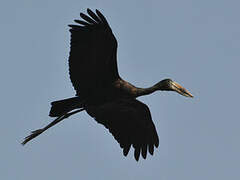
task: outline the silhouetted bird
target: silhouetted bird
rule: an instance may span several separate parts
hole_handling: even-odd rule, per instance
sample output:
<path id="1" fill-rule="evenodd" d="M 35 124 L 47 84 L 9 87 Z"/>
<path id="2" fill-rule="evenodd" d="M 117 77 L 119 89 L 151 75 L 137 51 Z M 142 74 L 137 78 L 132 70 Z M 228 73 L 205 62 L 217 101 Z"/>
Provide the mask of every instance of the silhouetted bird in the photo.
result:
<path id="1" fill-rule="evenodd" d="M 161 81 L 149 88 L 138 88 L 124 80 L 119 75 L 117 65 L 117 42 L 107 21 L 100 11 L 93 12 L 87 8 L 88 15 L 80 13 L 82 20 L 74 20 L 80 25 L 70 25 L 71 39 L 71 45 L 69 61 L 69 71 L 71 81 L 76 91 L 76 96 L 72 98 L 56 101 L 51 103 L 50 117 L 59 117 L 46 127 L 32 132 L 22 143 L 23 145 L 57 123 L 70 116 L 76 113 L 84 110 L 99 123 L 104 125 L 109 130 L 120 145 L 123 151 L 125 157 L 128 153 L 132 145 L 135 150 L 134 155 L 137 162 L 141 153 L 145 160 L 148 151 L 152 156 L 154 151 L 154 146 L 158 147 L 159 143 L 159 139 L 154 125 L 151 116 L 148 106 L 136 99 L 139 96 L 150 94 L 157 90 L 166 91 L 175 91 L 184 96 L 189 97 L 193 97 L 189 92 L 177 83 L 168 78 Z"/>

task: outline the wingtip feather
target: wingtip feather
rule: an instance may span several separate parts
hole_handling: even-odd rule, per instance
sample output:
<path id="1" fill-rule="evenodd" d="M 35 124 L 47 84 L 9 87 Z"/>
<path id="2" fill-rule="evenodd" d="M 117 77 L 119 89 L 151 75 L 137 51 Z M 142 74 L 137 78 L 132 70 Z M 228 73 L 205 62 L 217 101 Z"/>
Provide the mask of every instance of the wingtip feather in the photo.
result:
<path id="1" fill-rule="evenodd" d="M 151 143 L 151 145 L 149 145 L 149 152 L 152 156 L 154 152 L 154 147 Z"/>
<path id="2" fill-rule="evenodd" d="M 123 151 L 123 155 L 126 156 L 128 155 L 131 145 L 127 145 L 129 146 L 124 147 Z"/>
<path id="3" fill-rule="evenodd" d="M 140 148 L 136 148 L 134 152 L 134 156 L 136 161 L 138 161 L 140 156 Z"/>

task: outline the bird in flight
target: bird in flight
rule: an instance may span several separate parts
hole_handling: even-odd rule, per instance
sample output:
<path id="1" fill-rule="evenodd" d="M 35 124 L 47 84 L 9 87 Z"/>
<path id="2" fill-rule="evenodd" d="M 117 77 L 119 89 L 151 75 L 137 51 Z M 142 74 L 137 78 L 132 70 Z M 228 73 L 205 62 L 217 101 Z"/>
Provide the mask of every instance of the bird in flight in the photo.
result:
<path id="1" fill-rule="evenodd" d="M 75 97 L 52 102 L 49 117 L 58 117 L 45 127 L 34 131 L 28 136 L 24 140 L 21 144 L 25 144 L 45 131 L 56 124 L 72 115 L 84 110 L 99 123 L 103 125 L 109 130 L 120 145 L 123 150 L 124 157 L 127 155 L 132 145 L 134 149 L 134 157 L 138 162 L 140 155 L 146 160 L 148 151 L 152 156 L 154 152 L 154 145 L 157 149 L 159 145 L 159 140 L 154 123 L 153 123 L 150 111 L 147 105 L 136 99 L 138 97 L 150 94 L 156 91 L 174 91 L 186 97 L 193 97 L 191 93 L 177 83 L 170 79 L 165 79 L 148 88 L 139 88 L 122 79 L 118 73 L 117 62 L 117 49 L 118 43 L 106 19 L 98 9 L 95 13 L 87 8 L 88 15 L 80 13 L 81 20 L 73 20 L 78 24 L 70 25 L 71 43 L 69 61 L 69 72 L 71 81 L 76 92 Z"/>

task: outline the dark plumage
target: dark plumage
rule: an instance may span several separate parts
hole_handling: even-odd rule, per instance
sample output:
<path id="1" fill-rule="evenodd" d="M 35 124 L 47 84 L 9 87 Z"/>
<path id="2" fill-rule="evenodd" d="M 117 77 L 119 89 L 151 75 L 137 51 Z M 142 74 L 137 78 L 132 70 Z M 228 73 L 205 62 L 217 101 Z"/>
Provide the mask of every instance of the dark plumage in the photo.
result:
<path id="1" fill-rule="evenodd" d="M 119 75 L 117 67 L 117 42 L 107 21 L 103 15 L 97 9 L 95 13 L 88 9 L 87 10 L 88 15 L 80 13 L 82 20 L 74 20 L 79 25 L 70 25 L 71 39 L 71 44 L 69 60 L 69 70 L 70 78 L 76 92 L 76 97 L 52 102 L 52 107 L 49 115 L 52 117 L 58 117 L 57 119 L 44 128 L 32 132 L 32 134 L 25 138 L 25 141 L 21 144 L 25 144 L 29 141 L 57 123 L 70 116 L 76 113 L 84 110 L 99 123 L 103 125 L 109 130 L 120 145 L 123 150 L 124 157 L 128 154 L 131 146 L 135 149 L 134 154 L 136 160 L 138 160 L 141 153 L 144 160 L 147 156 L 147 151 L 153 156 L 154 148 L 159 146 L 159 139 L 154 124 L 153 124 L 149 108 L 144 104 L 136 99 L 137 97 L 149 94 L 157 90 L 166 90 L 175 91 L 184 96 L 193 97 L 188 91 L 178 84 L 170 79 L 163 80 L 149 88 L 138 88 L 123 80 Z"/>

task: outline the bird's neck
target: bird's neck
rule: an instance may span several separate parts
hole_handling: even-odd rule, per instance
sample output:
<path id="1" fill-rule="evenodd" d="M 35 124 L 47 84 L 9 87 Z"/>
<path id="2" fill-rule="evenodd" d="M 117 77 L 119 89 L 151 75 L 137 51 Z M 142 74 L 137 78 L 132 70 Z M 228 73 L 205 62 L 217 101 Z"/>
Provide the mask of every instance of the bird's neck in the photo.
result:
<path id="1" fill-rule="evenodd" d="M 161 83 L 158 83 L 148 88 L 142 88 L 136 87 L 128 82 L 121 79 L 117 79 L 119 80 L 115 81 L 113 85 L 114 85 L 116 89 L 120 90 L 120 92 L 122 92 L 126 95 L 133 97 L 137 97 L 150 94 L 158 90 L 164 90 L 164 86 L 161 85 Z"/>
<path id="2" fill-rule="evenodd" d="M 160 90 L 158 86 L 156 85 L 158 84 L 154 85 L 148 88 L 137 88 L 137 94 L 136 92 L 138 98 L 140 96 L 152 94 L 154 92 L 158 90 Z"/>

